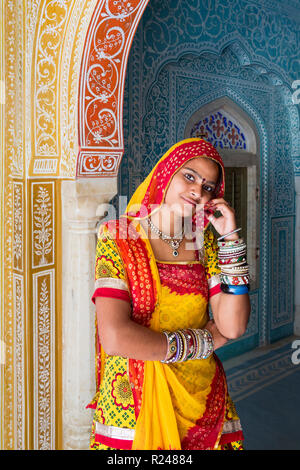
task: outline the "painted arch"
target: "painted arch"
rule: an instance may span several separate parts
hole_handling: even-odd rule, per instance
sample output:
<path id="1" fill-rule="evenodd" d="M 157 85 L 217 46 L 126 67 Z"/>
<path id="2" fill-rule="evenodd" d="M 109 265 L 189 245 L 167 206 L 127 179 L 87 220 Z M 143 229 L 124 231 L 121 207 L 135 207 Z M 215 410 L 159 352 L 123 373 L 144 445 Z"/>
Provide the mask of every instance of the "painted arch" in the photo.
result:
<path id="1" fill-rule="evenodd" d="M 43 2 L 38 13 L 35 37 L 32 68 L 32 86 L 35 101 L 32 111 L 31 147 L 32 153 L 28 164 L 30 177 L 60 177 L 65 178 L 111 176 L 116 176 L 123 153 L 122 113 L 124 82 L 129 51 L 136 28 L 149 0 L 88 0 L 84 1 Z"/>

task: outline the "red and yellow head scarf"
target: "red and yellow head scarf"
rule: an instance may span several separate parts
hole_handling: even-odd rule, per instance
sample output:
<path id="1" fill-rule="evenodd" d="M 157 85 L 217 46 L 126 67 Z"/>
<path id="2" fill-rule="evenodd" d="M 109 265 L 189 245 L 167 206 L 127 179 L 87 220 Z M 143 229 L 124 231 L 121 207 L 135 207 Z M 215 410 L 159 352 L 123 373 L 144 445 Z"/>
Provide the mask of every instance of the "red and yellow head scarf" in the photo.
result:
<path id="1" fill-rule="evenodd" d="M 176 172 L 188 161 L 195 158 L 208 158 L 216 162 L 221 168 L 221 176 L 217 187 L 214 193 L 215 198 L 223 198 L 225 189 L 225 178 L 224 165 L 221 157 L 213 145 L 200 138 L 190 138 L 181 141 L 171 147 L 161 158 L 143 182 L 138 187 L 132 197 L 123 216 L 133 219 L 143 219 L 149 216 L 160 208 L 164 201 L 165 195 L 171 181 Z M 205 216 L 204 221 L 204 228 L 206 228 L 209 222 Z M 195 224 L 197 212 L 192 219 Z"/>

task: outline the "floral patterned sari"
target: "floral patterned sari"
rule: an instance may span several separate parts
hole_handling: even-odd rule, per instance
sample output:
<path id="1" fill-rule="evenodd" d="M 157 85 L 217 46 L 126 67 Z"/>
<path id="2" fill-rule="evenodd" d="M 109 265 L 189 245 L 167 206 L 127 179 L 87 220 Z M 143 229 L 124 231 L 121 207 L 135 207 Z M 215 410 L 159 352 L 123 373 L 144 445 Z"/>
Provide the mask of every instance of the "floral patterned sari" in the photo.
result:
<path id="1" fill-rule="evenodd" d="M 241 449 L 243 437 L 241 426 L 234 406 L 228 394 L 225 373 L 216 353 L 204 360 L 187 361 L 183 363 L 165 364 L 158 361 L 145 361 L 106 355 L 100 344 L 96 329 L 96 373 L 97 393 L 88 407 L 95 408 L 90 449 L 178 449 L 193 450 L 216 449 Z M 191 158 L 210 158 L 217 162 L 222 169 L 216 197 L 222 197 L 224 193 L 224 168 L 221 158 L 213 146 L 201 139 L 188 139 L 175 145 L 162 157 L 148 176 L 135 192 L 124 215 L 118 220 L 111 221 L 100 226 L 96 254 L 94 302 L 97 296 L 120 298 L 131 303 L 132 320 L 154 331 L 173 330 L 180 328 L 203 328 L 209 319 L 208 310 L 209 298 L 220 292 L 219 272 L 216 242 L 205 217 L 201 232 L 204 236 L 205 257 L 201 257 L 195 240 L 194 260 L 185 262 L 175 261 L 167 262 L 155 259 L 150 243 L 139 221 L 148 216 L 161 206 L 168 186 L 175 172 Z M 197 214 L 192 220 L 197 225 Z"/>

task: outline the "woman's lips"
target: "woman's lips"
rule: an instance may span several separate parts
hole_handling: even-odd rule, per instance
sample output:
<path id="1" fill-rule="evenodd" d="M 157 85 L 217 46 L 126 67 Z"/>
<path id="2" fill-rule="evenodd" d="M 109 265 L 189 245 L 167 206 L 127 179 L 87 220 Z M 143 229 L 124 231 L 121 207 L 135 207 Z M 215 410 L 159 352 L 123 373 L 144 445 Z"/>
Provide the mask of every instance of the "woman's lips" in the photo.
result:
<path id="1" fill-rule="evenodd" d="M 191 200 L 184 197 L 182 197 L 183 200 L 189 204 L 193 205 L 195 208 L 197 204 L 196 202 Z"/>

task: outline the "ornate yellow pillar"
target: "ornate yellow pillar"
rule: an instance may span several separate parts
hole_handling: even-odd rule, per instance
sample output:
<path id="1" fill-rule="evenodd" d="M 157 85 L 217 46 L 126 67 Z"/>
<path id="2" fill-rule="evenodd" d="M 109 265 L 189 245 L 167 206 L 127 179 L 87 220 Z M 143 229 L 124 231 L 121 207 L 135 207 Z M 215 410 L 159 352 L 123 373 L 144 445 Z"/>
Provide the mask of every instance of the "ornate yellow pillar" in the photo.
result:
<path id="1" fill-rule="evenodd" d="M 0 11 L 0 134 L 0 161 L 4 163 L 4 115 L 5 93 L 5 57 L 4 50 L 5 52 L 4 35 L 4 2 L 1 2 Z M 4 375 L 5 353 L 4 330 L 4 301 L 2 293 L 3 279 L 3 271 L 1 268 L 0 275 L 1 294 L 0 299 L 0 415 L 2 421 L 4 414 Z M 3 171 L 0 171 L 0 208 L 1 212 L 0 221 L 0 228 L 1 232 L 0 241 L 0 265 L 3 266 L 4 260 L 3 245 L 4 239 L 3 234 L 4 230 L 3 209 L 3 196 L 4 178 Z M 3 425 L 0 425 L 0 449 L 4 449 L 4 429 Z"/>
<path id="2" fill-rule="evenodd" d="M 26 377 L 27 366 L 26 353 L 27 329 L 26 262 L 25 247 L 27 242 L 26 225 L 26 210 L 27 206 L 26 197 L 24 145 L 24 108 L 23 104 L 24 88 L 23 74 L 24 48 L 24 6 L 22 2 L 2 2 L 2 15 L 4 58 L 2 62 L 4 69 L 4 94 L 5 104 L 2 116 L 3 148 L 2 171 L 1 218 L 2 224 L 1 231 L 3 259 L 1 265 L 2 269 L 1 298 L 1 339 L 5 344 L 5 363 L 1 367 L 1 376 L 2 382 L 1 421 L 2 449 L 25 448 L 28 442 L 27 425 L 28 417 L 26 403 L 27 398 Z"/>

